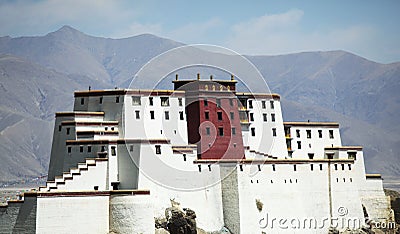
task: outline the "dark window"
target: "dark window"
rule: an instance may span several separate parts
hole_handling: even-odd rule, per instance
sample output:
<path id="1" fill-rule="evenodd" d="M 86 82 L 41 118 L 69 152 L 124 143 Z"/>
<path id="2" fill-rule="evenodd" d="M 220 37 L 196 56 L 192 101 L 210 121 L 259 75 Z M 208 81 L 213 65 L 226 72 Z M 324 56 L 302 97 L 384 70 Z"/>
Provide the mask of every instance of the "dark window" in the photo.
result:
<path id="1" fill-rule="evenodd" d="M 263 115 L 263 121 L 266 122 L 267 122 L 267 114 L 265 112 Z"/>
<path id="2" fill-rule="evenodd" d="M 335 170 L 338 170 L 338 166 L 339 165 L 335 164 L 334 165 Z"/>
<path id="3" fill-rule="evenodd" d="M 313 171 L 313 164 L 310 164 L 311 168 L 311 171 Z"/>
<path id="4" fill-rule="evenodd" d="M 150 117 L 151 119 L 155 119 L 154 111 L 150 111 Z"/>
<path id="5" fill-rule="evenodd" d="M 255 128 L 251 128 L 251 135 L 254 136 L 255 136 Z"/>
<path id="6" fill-rule="evenodd" d="M 236 135 L 236 128 L 235 128 L 230 129 L 232 130 L 232 135 Z"/>
<path id="7" fill-rule="evenodd" d="M 87 151 L 89 154 L 92 150 L 92 147 L 90 146 L 87 147 Z"/>
<path id="8" fill-rule="evenodd" d="M 254 121 L 254 114 L 252 113 L 250 113 L 250 121 Z"/>
<path id="9" fill-rule="evenodd" d="M 306 130 L 307 138 L 309 138 L 310 140 L 311 136 L 311 130 Z"/>
<path id="10" fill-rule="evenodd" d="M 275 122 L 275 114 L 271 114 L 271 121 L 274 122 Z"/>
<path id="11" fill-rule="evenodd" d="M 183 158 L 185 162 L 186 160 L 186 154 L 183 154 Z"/>
<path id="12" fill-rule="evenodd" d="M 81 154 L 84 150 L 84 147 L 82 146 L 80 146 L 80 152 Z"/>
<path id="13" fill-rule="evenodd" d="M 132 96 L 132 105 L 137 105 L 135 106 L 140 105 L 141 105 L 141 97 L 139 96 Z"/>
<path id="14" fill-rule="evenodd" d="M 348 169 L 351 170 L 351 164 L 348 164 Z"/>
<path id="15" fill-rule="evenodd" d="M 272 166 L 274 172 L 276 169 L 276 168 L 274 164 Z"/>
<path id="16" fill-rule="evenodd" d="M 321 164 L 319 164 L 320 170 L 323 170 L 323 165 Z"/>
<path id="17" fill-rule="evenodd" d="M 296 130 L 296 137 L 299 138 L 300 138 L 300 130 Z"/>
<path id="18" fill-rule="evenodd" d="M 120 97 L 118 95 L 116 98 L 116 103 L 119 103 L 120 99 Z"/>
<path id="19" fill-rule="evenodd" d="M 169 97 L 161 97 L 161 106 L 169 106 Z"/>
<path id="20" fill-rule="evenodd" d="M 230 106 L 233 106 L 233 99 L 229 99 Z"/>
<path id="21" fill-rule="evenodd" d="M 135 112 L 136 119 L 140 119 L 140 112 L 141 111 L 137 110 Z"/>
<path id="22" fill-rule="evenodd" d="M 342 164 L 341 165 L 342 170 L 345 170 L 345 166 L 346 165 Z"/>
<path id="23" fill-rule="evenodd" d="M 180 120 L 184 120 L 184 113 L 185 112 L 181 111 L 179 112 L 180 118 Z"/>
<path id="24" fill-rule="evenodd" d="M 179 106 L 182 106 L 183 105 L 182 98 L 178 98 L 178 102 Z"/>
<path id="25" fill-rule="evenodd" d="M 329 135 L 330 139 L 333 139 L 334 138 L 333 131 L 334 130 L 329 130 Z"/>
<path id="26" fill-rule="evenodd" d="M 207 110 L 205 113 L 205 119 L 208 120 L 209 118 L 209 112 Z"/>
<path id="27" fill-rule="evenodd" d="M 266 109 L 266 101 L 262 101 L 262 109 Z"/>
<path id="28" fill-rule="evenodd" d="M 210 135 L 210 127 L 206 127 L 206 135 Z"/>
<path id="29" fill-rule="evenodd" d="M 328 159 L 333 159 L 334 155 L 333 153 L 328 153 L 326 154 Z"/>
<path id="30" fill-rule="evenodd" d="M 322 130 L 318 130 L 319 139 L 320 138 L 322 138 Z"/>
<path id="31" fill-rule="evenodd" d="M 230 116 L 231 120 L 234 120 L 234 112 L 230 112 Z"/>
<path id="32" fill-rule="evenodd" d="M 81 98 L 81 105 L 84 105 L 84 98 Z"/>
<path id="33" fill-rule="evenodd" d="M 204 106 L 208 106 L 208 100 L 206 99 L 204 99 Z"/>
<path id="34" fill-rule="evenodd" d="M 294 171 L 297 171 L 297 165 L 293 165 L 294 167 Z"/>
<path id="35" fill-rule="evenodd" d="M 250 100 L 248 101 L 249 107 L 249 109 L 252 109 L 253 108 L 253 104 L 252 100 Z"/>
<path id="36" fill-rule="evenodd" d="M 273 109 L 274 109 L 274 101 L 272 99 L 270 102 L 270 108 Z"/>
<path id="37" fill-rule="evenodd" d="M 314 157 L 314 153 L 308 153 L 308 155 L 309 159 L 313 159 Z"/>
<path id="38" fill-rule="evenodd" d="M 149 97 L 149 106 L 153 106 L 153 97 Z"/>
<path id="39" fill-rule="evenodd" d="M 67 148 L 68 153 L 71 153 L 71 147 L 69 145 Z"/>
<path id="40" fill-rule="evenodd" d="M 70 128 L 66 128 L 66 134 L 69 135 L 70 133 Z"/>
<path id="41" fill-rule="evenodd" d="M 101 105 L 103 102 L 103 97 L 100 97 L 99 102 Z"/>
<path id="42" fill-rule="evenodd" d="M 357 152 L 347 152 L 348 156 L 348 159 L 351 159 L 356 160 L 356 156 Z"/>
<path id="43" fill-rule="evenodd" d="M 219 109 L 221 106 L 221 99 L 216 98 L 218 99 L 216 99 L 216 104 Z"/>
<path id="44" fill-rule="evenodd" d="M 222 112 L 217 112 L 218 120 L 222 120 Z"/>
<path id="45" fill-rule="evenodd" d="M 276 128 L 272 128 L 272 134 L 275 138 L 276 134 L 277 136 L 276 132 Z"/>
<path id="46" fill-rule="evenodd" d="M 62 129 L 62 126 L 60 124 L 58 130 L 59 131 L 63 130 Z"/>
<path id="47" fill-rule="evenodd" d="M 156 153 L 157 154 L 161 154 L 161 145 L 155 145 Z"/>
<path id="48" fill-rule="evenodd" d="M 101 152 L 105 152 L 105 146 L 101 146 Z"/>
<path id="49" fill-rule="evenodd" d="M 116 154 L 116 147 L 114 146 L 111 147 L 111 152 L 112 156 L 115 156 Z"/>
<path id="50" fill-rule="evenodd" d="M 134 149 L 133 145 L 130 145 L 130 152 L 133 152 L 133 147 Z"/>
<path id="51" fill-rule="evenodd" d="M 224 136 L 224 134 L 223 127 L 219 127 L 219 136 Z"/>
<path id="52" fill-rule="evenodd" d="M 301 149 L 301 141 L 297 141 L 297 148 L 300 149 Z"/>
<path id="53" fill-rule="evenodd" d="M 165 120 L 169 120 L 169 111 L 165 111 Z"/>

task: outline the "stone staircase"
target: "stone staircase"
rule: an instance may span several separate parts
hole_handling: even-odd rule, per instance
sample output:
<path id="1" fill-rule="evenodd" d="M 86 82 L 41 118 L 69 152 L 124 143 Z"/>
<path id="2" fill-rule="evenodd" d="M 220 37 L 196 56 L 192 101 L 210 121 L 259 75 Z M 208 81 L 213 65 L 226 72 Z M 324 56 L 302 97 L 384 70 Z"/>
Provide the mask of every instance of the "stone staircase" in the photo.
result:
<path id="1" fill-rule="evenodd" d="M 71 168 L 69 172 L 64 172 L 62 176 L 56 176 L 54 181 L 48 181 L 46 182 L 46 186 L 43 186 L 39 187 L 39 191 L 42 192 L 48 192 L 63 191 L 68 190 L 68 188 L 67 184 L 71 184 L 79 178 L 84 177 L 90 175 L 90 173 L 94 171 L 99 164 L 108 162 L 108 158 L 87 158 L 85 162 L 86 163 L 78 163 L 78 167 L 76 168 Z M 84 190 L 95 190 L 95 188 L 93 187 L 89 187 Z"/>
<path id="2" fill-rule="evenodd" d="M 264 153 L 253 150 L 249 150 L 249 152 L 252 156 L 253 154 L 253 158 L 258 159 L 277 159 L 277 157 Z"/>

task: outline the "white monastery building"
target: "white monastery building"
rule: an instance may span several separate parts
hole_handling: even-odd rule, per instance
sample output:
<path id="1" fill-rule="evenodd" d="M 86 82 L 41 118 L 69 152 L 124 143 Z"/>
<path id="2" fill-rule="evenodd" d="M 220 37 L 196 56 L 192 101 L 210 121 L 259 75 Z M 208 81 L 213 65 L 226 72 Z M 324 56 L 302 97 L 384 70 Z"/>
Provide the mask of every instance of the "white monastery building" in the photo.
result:
<path id="1" fill-rule="evenodd" d="M 73 112 L 56 113 L 52 147 L 47 184 L 36 191 L 25 193 L 22 200 L 9 202 L 7 206 L 1 207 L 2 232 L 13 233 L 155 233 L 155 221 L 164 217 L 171 206 L 180 209 L 189 208 L 195 212 L 197 227 L 207 232 L 227 230 L 231 233 L 327 233 L 332 226 L 338 230 L 359 229 L 365 225 L 367 220 L 386 222 L 392 217 L 389 199 L 384 194 L 381 175 L 377 174 L 366 174 L 362 146 L 342 146 L 338 122 L 283 122 L 279 95 L 267 93 L 236 93 L 236 81 L 233 76 L 227 80 L 200 79 L 199 75 L 195 80 L 183 80 L 176 78 L 173 90 L 142 90 L 124 89 L 76 91 Z M 282 224 L 278 220 L 288 220 Z"/>

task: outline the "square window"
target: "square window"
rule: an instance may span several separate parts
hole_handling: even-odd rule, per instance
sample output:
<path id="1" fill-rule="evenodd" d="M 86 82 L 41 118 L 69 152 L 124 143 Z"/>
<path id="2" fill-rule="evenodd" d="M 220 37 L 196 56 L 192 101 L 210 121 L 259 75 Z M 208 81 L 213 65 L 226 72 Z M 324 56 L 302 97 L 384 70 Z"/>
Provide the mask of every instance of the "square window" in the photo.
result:
<path id="1" fill-rule="evenodd" d="M 70 153 L 71 153 L 72 150 L 70 146 L 67 147 L 67 152 Z"/>
<path id="2" fill-rule="evenodd" d="M 161 106 L 169 106 L 169 97 L 161 97 Z"/>
<path id="3" fill-rule="evenodd" d="M 132 105 L 137 105 L 135 106 L 140 105 L 141 105 L 141 97 L 139 96 L 132 96 Z"/>
<path id="4" fill-rule="evenodd" d="M 300 138 L 300 130 L 298 128 L 296 131 L 296 137 L 299 138 Z"/>
<path id="5" fill-rule="evenodd" d="M 255 134 L 255 128 L 251 128 L 251 136 L 253 136 L 254 138 Z"/>
<path id="6" fill-rule="evenodd" d="M 274 122 L 275 122 L 275 114 L 271 114 L 271 121 Z"/>
<path id="7" fill-rule="evenodd" d="M 206 135 L 210 135 L 210 127 L 206 127 Z"/>
<path id="8" fill-rule="evenodd" d="M 112 156 L 116 156 L 116 147 L 114 146 L 111 147 L 111 152 Z"/>
<path id="9" fill-rule="evenodd" d="M 250 113 L 250 121 L 254 121 L 254 114 L 252 113 Z"/>
<path id="10" fill-rule="evenodd" d="M 89 154 L 92 150 L 92 147 L 90 146 L 87 147 L 87 151 Z"/>
<path id="11" fill-rule="evenodd" d="M 234 112 L 230 112 L 230 116 L 231 120 L 234 120 Z"/>
<path id="12" fill-rule="evenodd" d="M 209 120 L 209 112 L 207 110 L 205 113 L 205 119 L 208 120 Z"/>
<path id="13" fill-rule="evenodd" d="M 183 103 L 182 98 L 178 98 L 178 102 L 179 106 L 183 106 Z"/>
<path id="14" fill-rule="evenodd" d="M 320 138 L 322 138 L 322 130 L 318 130 L 319 139 Z"/>
<path id="15" fill-rule="evenodd" d="M 329 135 L 330 139 L 334 139 L 334 137 L 333 130 L 329 130 Z"/>
<path id="16" fill-rule="evenodd" d="M 219 132 L 219 136 L 224 136 L 224 134 L 223 127 L 220 127 L 218 128 Z"/>
<path id="17" fill-rule="evenodd" d="M 263 115 L 263 121 L 266 122 L 267 122 L 267 114 L 265 112 Z"/>
<path id="18" fill-rule="evenodd" d="M 216 98 L 218 99 L 216 99 L 216 104 L 219 109 L 221 106 L 221 99 Z"/>
<path id="19" fill-rule="evenodd" d="M 262 102 L 262 109 L 266 109 L 266 101 L 264 99 Z"/>
<path id="20" fill-rule="evenodd" d="M 236 135 L 236 128 L 233 127 L 231 130 L 232 131 L 232 135 Z"/>
<path id="21" fill-rule="evenodd" d="M 275 138 L 276 134 L 276 128 L 272 128 L 272 134 Z"/>
<path id="22" fill-rule="evenodd" d="M 300 149 L 301 149 L 301 141 L 297 141 L 297 148 Z"/>
<path id="23" fill-rule="evenodd" d="M 149 97 L 149 106 L 153 106 L 154 102 L 153 104 L 153 97 Z"/>
<path id="24" fill-rule="evenodd" d="M 217 112 L 218 120 L 221 121 L 222 119 L 222 112 Z"/>
<path id="25" fill-rule="evenodd" d="M 151 119 L 155 119 L 154 111 L 150 111 L 150 117 Z"/>
<path id="26" fill-rule="evenodd" d="M 208 106 L 208 100 L 206 99 L 204 99 L 204 106 Z"/>
<path id="27" fill-rule="evenodd" d="M 169 111 L 165 111 L 165 120 L 169 120 Z"/>
<path id="28" fill-rule="evenodd" d="M 252 100 L 248 100 L 249 109 L 252 109 L 253 107 L 253 101 Z"/>
<path id="29" fill-rule="evenodd" d="M 311 130 L 306 130 L 307 138 L 310 139 L 311 139 Z"/>
<path id="30" fill-rule="evenodd" d="M 155 145 L 156 154 L 161 154 L 161 145 Z"/>
<path id="31" fill-rule="evenodd" d="M 308 155 L 309 159 L 313 159 L 314 157 L 314 153 L 308 153 Z"/>
<path id="32" fill-rule="evenodd" d="M 185 112 L 181 111 L 179 112 L 180 118 L 180 120 L 184 120 L 184 113 Z"/>
<path id="33" fill-rule="evenodd" d="M 141 111 L 137 110 L 136 109 L 135 114 L 136 119 L 140 119 L 140 112 Z"/>
<path id="34" fill-rule="evenodd" d="M 274 109 L 274 101 L 272 99 L 270 102 L 270 108 L 273 109 Z"/>

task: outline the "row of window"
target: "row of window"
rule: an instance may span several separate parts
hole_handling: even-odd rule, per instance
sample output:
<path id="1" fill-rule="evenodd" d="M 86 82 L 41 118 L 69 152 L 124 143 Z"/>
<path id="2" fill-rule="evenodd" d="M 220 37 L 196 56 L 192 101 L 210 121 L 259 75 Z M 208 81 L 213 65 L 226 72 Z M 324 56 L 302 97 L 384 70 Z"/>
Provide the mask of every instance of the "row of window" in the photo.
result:
<path id="1" fill-rule="evenodd" d="M 248 105 L 249 109 L 253 109 L 254 108 L 253 105 L 253 100 L 248 100 Z M 274 101 L 272 100 L 270 100 L 270 109 L 275 109 L 274 106 Z M 262 100 L 262 109 L 266 109 L 266 101 L 264 100 Z"/>
<path id="2" fill-rule="evenodd" d="M 255 130 L 257 129 L 254 128 L 249 129 L 251 130 L 251 136 L 255 137 L 256 135 L 256 131 Z M 272 128 L 272 136 L 275 137 L 277 136 L 276 128 Z"/>
<path id="3" fill-rule="evenodd" d="M 165 111 L 164 114 L 164 118 L 165 120 L 169 120 L 170 119 L 170 115 L 169 111 Z M 135 117 L 136 119 L 140 119 L 140 110 L 135 110 Z M 184 120 L 184 113 L 185 112 L 181 111 L 179 113 L 179 118 L 180 120 Z M 150 111 L 150 119 L 154 120 L 155 118 L 155 113 L 154 111 Z"/>
<path id="4" fill-rule="evenodd" d="M 306 135 L 308 139 L 311 139 L 312 137 L 311 130 L 307 129 L 309 130 L 306 130 Z M 334 134 L 333 130 L 328 130 L 329 137 L 330 139 L 334 139 Z M 323 132 L 322 130 L 318 130 L 318 136 L 319 138 L 323 138 Z M 299 138 L 300 138 L 301 134 L 300 133 L 300 129 L 296 129 L 296 137 Z"/>
<path id="5" fill-rule="evenodd" d="M 141 104 L 141 96 L 132 96 L 132 105 L 136 106 L 140 106 Z M 160 97 L 161 101 L 161 106 L 170 106 L 169 97 Z M 153 106 L 154 104 L 154 97 L 148 97 L 149 99 L 149 106 Z M 182 98 L 178 98 L 178 104 L 179 106 L 183 106 L 183 100 Z"/>
<path id="6" fill-rule="evenodd" d="M 113 146 L 111 148 L 111 155 L 114 156 L 116 155 L 116 148 L 117 147 Z M 87 146 L 87 153 L 91 153 L 92 151 L 92 146 L 88 145 L 90 146 Z M 67 147 L 67 152 L 70 154 L 72 151 L 72 147 L 70 146 Z M 80 146 L 79 148 L 79 152 L 82 153 L 84 152 L 84 146 Z M 105 152 L 106 150 L 105 151 L 105 146 L 101 146 L 101 148 L 100 152 Z"/>

